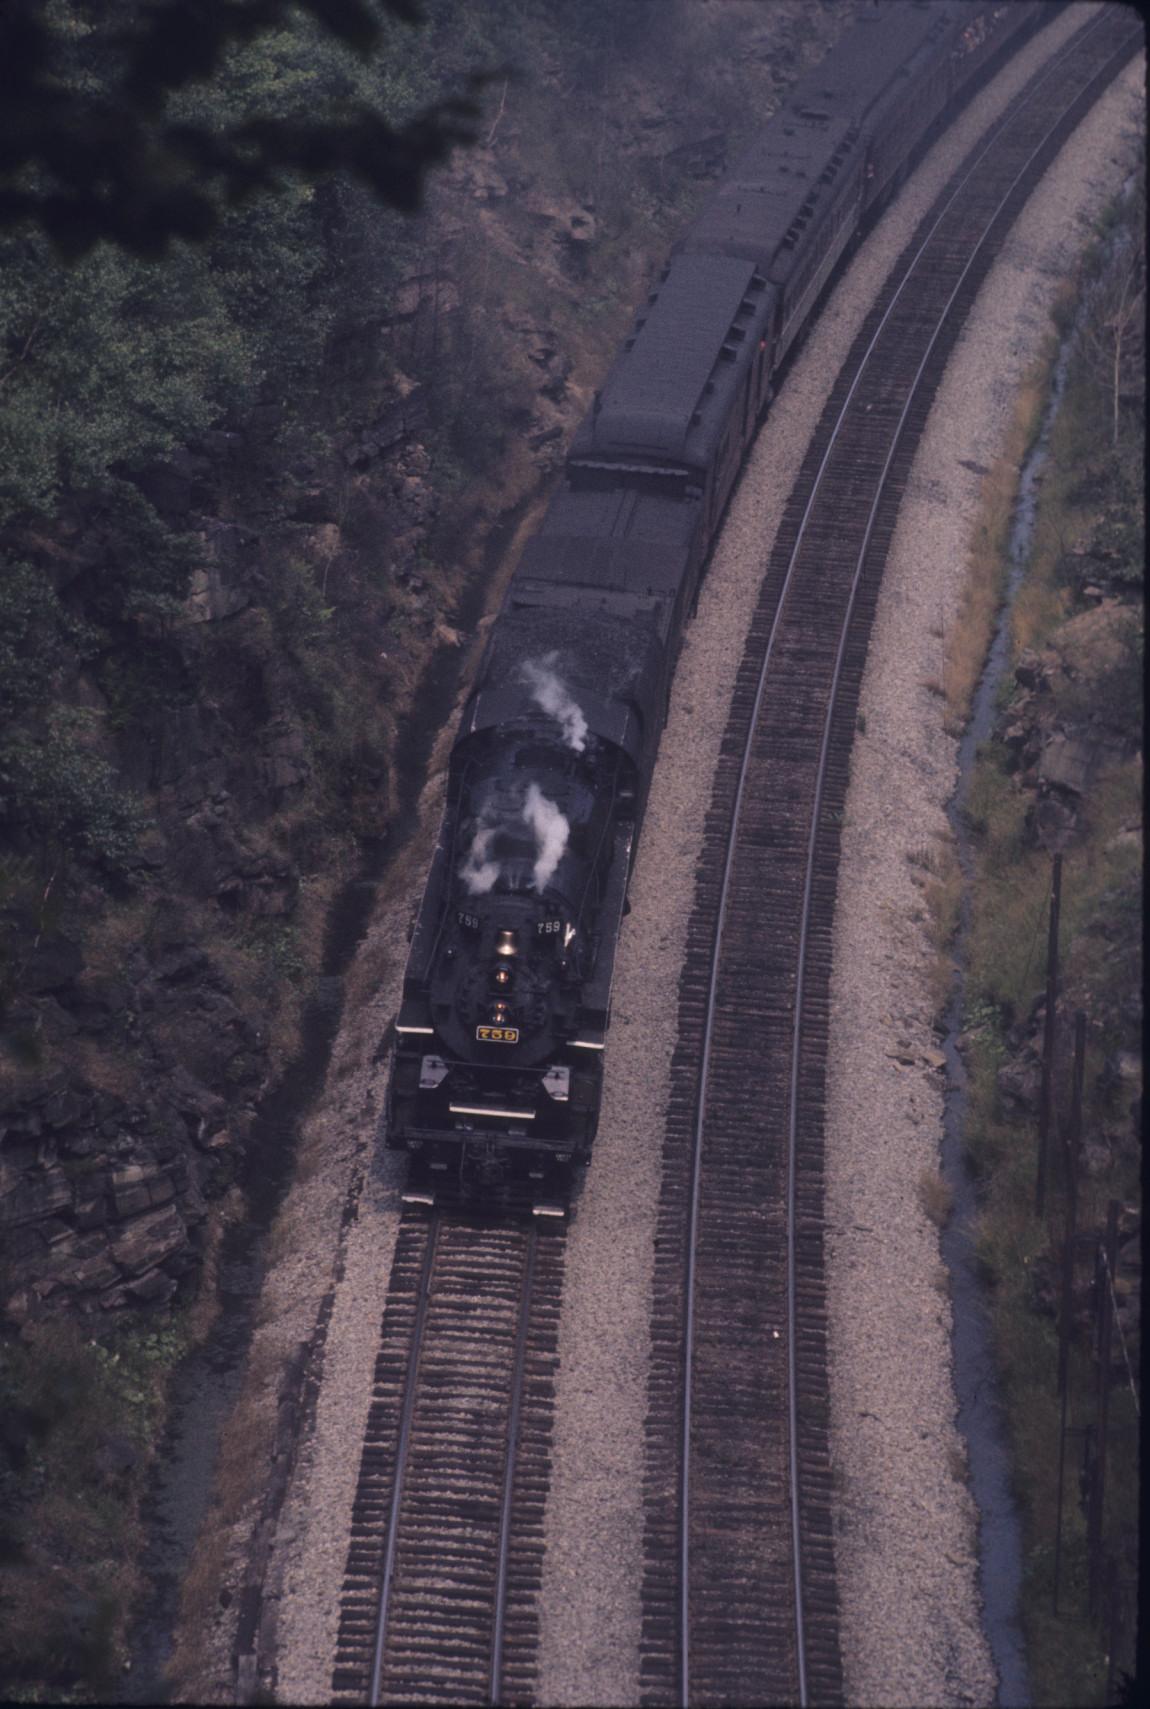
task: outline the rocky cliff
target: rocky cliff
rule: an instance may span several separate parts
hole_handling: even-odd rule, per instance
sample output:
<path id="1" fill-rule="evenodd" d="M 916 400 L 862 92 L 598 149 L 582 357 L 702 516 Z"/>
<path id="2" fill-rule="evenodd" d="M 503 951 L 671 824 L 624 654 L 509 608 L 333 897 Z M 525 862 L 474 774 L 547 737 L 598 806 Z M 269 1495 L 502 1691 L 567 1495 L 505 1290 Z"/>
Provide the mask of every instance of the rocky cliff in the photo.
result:
<path id="1" fill-rule="evenodd" d="M 286 366 L 178 449 L 122 469 L 147 518 L 77 486 L 49 513 L 15 514 L 0 533 L 7 558 L 50 585 L 68 635 L 18 753 L 0 834 L 4 1075 L 0 1095 L 0 1312 L 9 1329 L 58 1311 L 97 1316 L 194 1292 L 214 1211 L 239 1179 L 258 1101 L 298 1044 L 301 1012 L 320 972 L 324 918 L 342 882 L 355 875 L 363 842 L 396 836 L 405 724 L 433 659 L 471 639 L 490 590 L 484 547 L 494 527 L 548 480 L 644 284 L 694 201 L 784 86 L 844 24 L 841 8 L 739 3 L 720 9 L 639 6 L 624 20 L 533 13 L 516 47 L 525 73 L 494 81 L 480 145 L 456 157 L 413 227 L 355 228 L 332 198 L 327 266 L 341 271 L 322 369 L 292 388 Z M 108 594 L 157 539 L 178 544 L 182 568 L 165 597 Z M 388 289 L 379 288 L 379 247 L 390 237 Z"/>

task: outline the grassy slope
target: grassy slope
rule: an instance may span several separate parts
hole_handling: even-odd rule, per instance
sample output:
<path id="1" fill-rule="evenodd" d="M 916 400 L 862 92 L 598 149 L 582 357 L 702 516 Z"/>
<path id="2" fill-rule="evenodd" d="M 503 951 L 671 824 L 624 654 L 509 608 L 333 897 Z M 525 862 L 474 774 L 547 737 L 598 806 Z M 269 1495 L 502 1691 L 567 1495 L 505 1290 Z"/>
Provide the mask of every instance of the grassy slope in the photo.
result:
<path id="1" fill-rule="evenodd" d="M 1032 831 L 1033 785 L 1015 773 L 1010 752 L 996 739 L 980 755 L 968 806 L 976 836 L 978 871 L 968 958 L 966 1033 L 970 1043 L 971 1101 L 966 1138 L 981 1194 L 979 1254 L 987 1280 L 1025 1531 L 1024 1621 L 1037 1703 L 1105 1701 L 1108 1634 L 1086 1616 L 1086 1532 L 1077 1479 L 1082 1437 L 1068 1439 L 1059 1612 L 1053 1610 L 1059 1424 L 1057 1318 L 1052 1314 L 1065 1214 L 1065 1175 L 1055 1157 L 1044 1218 L 1034 1215 L 1036 1130 L 1033 1115 L 1014 1113 L 999 1089 L 998 1071 L 1042 1035 L 1026 1019 L 1044 989 L 1051 861 Z M 1053 711 L 1071 731 L 1082 731 L 1094 709 L 1128 738 L 1097 763 L 1065 854 L 1061 930 L 1061 1014 L 1056 1110 L 1063 1120 L 1069 1110 L 1070 1020 L 1078 1007 L 1088 1014 L 1084 1137 L 1093 1150 L 1079 1189 L 1078 1229 L 1100 1232 L 1109 1199 L 1118 1199 L 1140 1218 L 1137 1082 L 1103 1069 L 1140 1044 L 1141 841 L 1142 781 L 1138 700 L 1116 713 L 1132 658 L 1141 648 L 1141 609 L 1128 576 L 1140 574 L 1140 565 L 1095 558 L 1100 579 L 1110 572 L 1109 594 L 1130 607 L 1130 641 L 1108 661 L 1078 659 L 1078 680 L 1057 679 Z M 1100 474 L 1121 458 L 1141 459 L 1137 408 L 1123 418 L 1124 447 L 1109 449 L 1109 399 L 1096 371 L 1079 357 L 1055 425 L 1031 563 L 1012 618 L 1014 650 L 1066 647 L 1069 623 L 1085 610 L 1073 546 L 1097 543 L 1105 519 Z M 1118 1565 L 1128 1623 L 1136 1584 L 1137 1420 L 1130 1386 L 1117 1376 L 1112 1385 L 1104 1545 Z M 1095 1416 L 1097 1363 L 1090 1349 L 1089 1258 L 1078 1266 L 1067 1422 L 1078 1430 Z M 1118 1667 L 1131 1667 L 1130 1626 L 1118 1641 Z M 987 539 L 1003 537 L 991 516 Z M 1000 729 L 1012 716 L 1007 693 Z"/>

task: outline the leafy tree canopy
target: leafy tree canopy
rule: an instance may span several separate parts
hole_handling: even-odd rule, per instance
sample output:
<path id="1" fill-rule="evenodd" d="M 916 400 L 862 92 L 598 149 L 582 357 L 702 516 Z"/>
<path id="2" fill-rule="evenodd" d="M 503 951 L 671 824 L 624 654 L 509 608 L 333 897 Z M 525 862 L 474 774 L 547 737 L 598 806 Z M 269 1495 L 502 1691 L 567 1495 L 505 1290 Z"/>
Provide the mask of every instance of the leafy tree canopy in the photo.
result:
<path id="1" fill-rule="evenodd" d="M 474 139 L 482 74 L 467 77 L 464 92 L 439 99 L 401 123 L 388 116 L 363 77 L 334 78 L 317 102 L 315 89 L 263 103 L 258 97 L 234 110 L 197 96 L 239 50 L 285 33 L 314 39 L 321 58 L 330 61 L 334 45 L 353 69 L 395 52 L 393 25 L 420 22 L 417 0 L 30 0 L 6 0 L 0 11 L 0 227 L 43 230 L 61 255 L 75 260 L 102 239 L 142 257 L 162 256 L 174 237 L 201 241 L 216 230 L 225 211 L 290 179 L 345 174 L 363 181 L 384 203 L 407 212 L 419 206 L 425 173 L 456 145 Z"/>

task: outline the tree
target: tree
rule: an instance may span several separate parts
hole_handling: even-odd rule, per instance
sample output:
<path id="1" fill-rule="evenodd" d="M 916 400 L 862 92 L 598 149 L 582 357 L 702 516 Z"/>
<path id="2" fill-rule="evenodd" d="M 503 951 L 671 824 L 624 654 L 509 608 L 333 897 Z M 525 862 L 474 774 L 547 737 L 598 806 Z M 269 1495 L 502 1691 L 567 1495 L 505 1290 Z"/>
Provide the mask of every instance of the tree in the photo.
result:
<path id="1" fill-rule="evenodd" d="M 1141 417 L 1145 399 L 1145 213 L 1143 196 L 1135 191 L 1135 218 L 1132 230 L 1117 233 L 1108 245 L 1104 267 L 1089 296 L 1079 345 L 1089 369 L 1108 394 L 1110 405 L 1112 447 L 1119 447 L 1122 403 L 1135 404 Z"/>
<path id="2" fill-rule="evenodd" d="M 419 206 L 426 171 L 476 134 L 480 73 L 467 78 L 464 91 L 435 101 L 401 124 L 363 98 L 346 108 L 299 105 L 286 111 L 255 106 L 227 118 L 195 108 L 194 89 L 215 79 L 236 50 L 278 33 L 308 36 L 364 62 L 397 49 L 383 28 L 388 18 L 409 26 L 422 20 L 416 0 L 174 0 L 7 0 L 0 14 L 0 228 L 32 228 L 46 232 L 59 254 L 74 260 L 102 239 L 140 256 L 162 256 L 175 236 L 200 242 L 218 228 L 223 212 L 277 187 L 288 177 L 312 180 L 343 173 L 363 181 L 386 204 L 409 212 Z"/>

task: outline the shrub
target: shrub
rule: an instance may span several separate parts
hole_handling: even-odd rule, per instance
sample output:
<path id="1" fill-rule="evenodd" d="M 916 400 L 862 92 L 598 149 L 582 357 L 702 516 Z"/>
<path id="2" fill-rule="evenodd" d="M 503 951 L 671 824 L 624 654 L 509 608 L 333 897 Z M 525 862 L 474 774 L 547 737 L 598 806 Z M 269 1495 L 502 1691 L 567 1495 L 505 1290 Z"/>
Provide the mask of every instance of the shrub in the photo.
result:
<path id="1" fill-rule="evenodd" d="M 7 721 L 31 705 L 46 701 L 54 674 L 95 640 L 95 631 L 63 610 L 48 575 L 26 563 L 0 556 L 0 721 Z"/>
<path id="2" fill-rule="evenodd" d="M 953 1192 L 950 1186 L 937 1170 L 928 1168 L 921 1171 L 918 1182 L 918 1195 L 920 1206 L 926 1215 L 940 1230 L 946 1226 L 953 1208 Z"/>
<path id="3" fill-rule="evenodd" d="M 148 821 L 140 803 L 120 786 L 112 766 L 78 742 L 59 722 L 38 740 L 23 732 L 10 737 L 0 748 L 0 825 L 18 845 L 33 843 L 49 858 L 54 851 L 92 858 L 113 874 L 126 874 Z"/>

